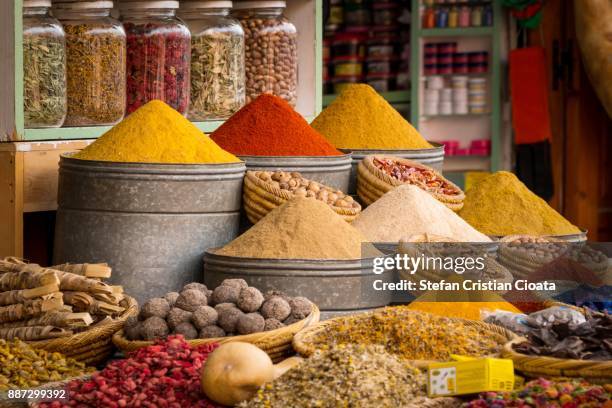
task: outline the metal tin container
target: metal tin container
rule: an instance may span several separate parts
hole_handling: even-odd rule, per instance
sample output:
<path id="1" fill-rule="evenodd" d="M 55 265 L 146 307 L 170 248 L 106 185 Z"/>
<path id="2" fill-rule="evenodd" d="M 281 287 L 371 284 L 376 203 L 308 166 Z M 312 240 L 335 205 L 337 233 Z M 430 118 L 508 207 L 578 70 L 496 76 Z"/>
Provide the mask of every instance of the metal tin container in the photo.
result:
<path id="1" fill-rule="evenodd" d="M 280 290 L 291 296 L 305 296 L 316 304 L 323 314 L 330 312 L 355 312 L 388 305 L 391 301 L 391 292 L 373 290 L 373 281 L 393 282 L 395 271 L 388 271 L 379 275 L 372 273 L 372 259 L 354 260 L 307 260 L 263 259 L 232 257 L 218 255 L 212 250 L 204 254 L 204 283 L 210 287 L 217 287 L 224 279 L 237 278 L 245 279 L 249 285 L 256 287 L 264 292 L 268 290 Z"/>
<path id="2" fill-rule="evenodd" d="M 351 174 L 351 153 L 337 156 L 240 156 L 240 158 L 246 162 L 247 170 L 266 170 L 271 171 L 278 170 L 299 172 L 305 177 L 342 191 L 346 192 L 349 186 L 349 181 Z"/>
<path id="3" fill-rule="evenodd" d="M 428 166 L 442 173 L 444 158 L 444 145 L 433 142 L 428 142 L 435 147 L 426 149 L 402 150 L 380 150 L 370 149 L 366 150 L 338 149 L 346 153 L 352 153 L 352 163 L 348 193 L 354 196 L 357 194 L 357 167 L 360 161 L 370 155 L 389 155 L 412 160 Z"/>
<path id="4" fill-rule="evenodd" d="M 58 204 L 55 235 L 54 262 L 59 263 L 71 262 L 80 263 L 108 262 L 113 269 L 111 283 L 123 285 L 124 290 L 140 302 L 179 289 L 186 283 L 196 281 L 201 277 L 202 257 L 206 249 L 221 246 L 238 236 L 242 184 L 245 171 L 245 163 L 217 164 L 164 164 L 122 163 L 73 159 L 69 154 L 60 157 Z"/>

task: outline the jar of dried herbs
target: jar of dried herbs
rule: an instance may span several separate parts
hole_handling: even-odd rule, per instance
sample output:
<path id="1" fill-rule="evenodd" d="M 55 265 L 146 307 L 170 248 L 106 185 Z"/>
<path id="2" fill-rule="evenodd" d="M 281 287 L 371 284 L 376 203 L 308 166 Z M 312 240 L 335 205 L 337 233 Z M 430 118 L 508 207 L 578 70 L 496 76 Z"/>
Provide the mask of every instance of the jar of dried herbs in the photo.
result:
<path id="1" fill-rule="evenodd" d="M 244 31 L 238 20 L 229 16 L 233 1 L 194 1 L 181 3 L 180 15 L 187 23 L 192 33 L 191 46 L 191 96 L 189 114 L 190 120 L 211 120 L 226 119 L 242 107 L 245 101 L 244 40 Z"/>
<path id="2" fill-rule="evenodd" d="M 59 21 L 52 17 L 49 12 L 51 5 L 51 0 L 25 0 L 23 4 L 23 39 L 24 123 L 26 128 L 44 128 L 61 126 L 66 115 L 66 67 L 65 36 L 64 31 Z"/>
<path id="3" fill-rule="evenodd" d="M 190 81 L 190 32 L 184 22 L 175 16 L 179 5 L 179 1 L 138 1 L 120 3 L 121 17 L 127 37 L 127 114 L 131 113 L 150 100 L 157 99 L 163 101 L 182 114 L 186 114 L 189 105 Z"/>
<path id="4" fill-rule="evenodd" d="M 240 21 L 245 31 L 245 62 L 246 84 L 246 102 L 248 103 L 263 93 L 271 93 L 284 99 L 294 107 L 297 99 L 298 71 L 298 54 L 297 45 L 298 35 L 296 27 L 282 15 L 286 6 L 286 1 L 246 1 L 234 3 L 234 14 Z"/>
<path id="5" fill-rule="evenodd" d="M 64 125 L 73 126 L 110 125 L 117 123 L 124 117 L 126 103 L 125 88 L 126 41 L 125 33 L 120 22 L 109 15 L 113 5 L 113 1 L 82 1 L 80 2 L 66 2 L 54 3 L 53 13 L 63 24 L 66 35 L 67 105 L 67 114 Z"/>

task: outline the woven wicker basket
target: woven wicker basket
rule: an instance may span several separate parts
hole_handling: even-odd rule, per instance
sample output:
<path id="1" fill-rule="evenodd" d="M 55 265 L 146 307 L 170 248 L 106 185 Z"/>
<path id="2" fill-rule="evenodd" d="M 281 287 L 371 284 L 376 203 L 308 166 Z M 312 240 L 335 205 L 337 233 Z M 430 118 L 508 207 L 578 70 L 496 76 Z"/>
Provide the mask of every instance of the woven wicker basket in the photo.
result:
<path id="1" fill-rule="evenodd" d="M 246 335 L 218 338 L 188 340 L 188 343 L 193 346 L 198 346 L 211 343 L 217 343 L 221 344 L 236 341 L 240 341 L 253 344 L 265 351 L 275 363 L 281 361 L 287 357 L 293 355 L 292 342 L 294 335 L 303 329 L 317 323 L 320 318 L 320 312 L 317 306 L 313 305 L 313 309 L 310 315 L 306 318 L 293 324 L 274 330 Z M 149 346 L 155 343 L 151 341 L 132 341 L 127 339 L 124 334 L 122 329 L 113 336 L 113 343 L 120 349 L 125 352 L 135 351 L 140 348 Z"/>
<path id="2" fill-rule="evenodd" d="M 319 333 L 329 330 L 334 330 L 335 326 L 349 319 L 353 322 L 357 320 L 369 318 L 369 316 L 386 308 L 382 308 L 356 315 L 345 317 L 339 317 L 324 321 L 310 327 L 304 329 L 296 334 L 293 340 L 293 348 L 301 355 L 307 357 L 311 356 L 317 349 L 313 340 Z M 452 321 L 461 322 L 467 326 L 473 326 L 483 329 L 489 337 L 493 338 L 499 343 L 500 347 L 508 342 L 517 338 L 518 336 L 512 332 L 500 326 L 489 324 L 483 322 L 457 318 L 446 318 Z M 425 368 L 434 361 L 422 360 L 411 360 L 411 363 L 420 368 Z M 425 312 L 409 311 L 412 313 L 423 313 Z"/>
<path id="3" fill-rule="evenodd" d="M 361 200 L 368 206 L 392 189 L 400 185 L 413 183 L 403 182 L 389 175 L 385 172 L 377 168 L 374 164 L 374 159 L 389 159 L 401 164 L 424 170 L 428 170 L 434 172 L 436 176 L 445 181 L 457 194 L 452 195 L 428 191 L 432 196 L 454 211 L 459 211 L 463 206 L 465 195 L 458 186 L 445 178 L 438 172 L 431 168 L 411 160 L 390 156 L 368 156 L 361 161 L 358 166 L 357 185 L 357 192 Z"/>
<path id="4" fill-rule="evenodd" d="M 546 376 L 559 377 L 578 377 L 583 378 L 593 383 L 602 384 L 608 384 L 612 382 L 612 361 L 594 361 L 586 360 L 564 359 L 546 356 L 531 356 L 519 353 L 514 350 L 513 346 L 527 340 L 524 338 L 518 338 L 512 340 L 505 345 L 502 352 L 502 357 L 511 359 L 513 360 L 515 369 L 530 377 Z"/>
<path id="5" fill-rule="evenodd" d="M 513 349 L 513 345 L 526 341 L 525 337 L 518 337 L 505 344 L 502 352 L 502 356 L 513 360 L 515 369 L 530 377 L 546 376 L 561 377 L 583 378 L 590 382 L 598 384 L 608 384 L 612 382 L 612 361 L 598 361 L 567 359 L 545 356 L 531 356 L 519 353 Z M 543 309 L 557 306 L 566 307 L 577 311 L 584 314 L 586 309 L 584 308 L 556 301 L 548 300 L 543 302 Z"/>
<path id="6" fill-rule="evenodd" d="M 136 315 L 138 311 L 136 300 L 126 295 L 128 306 L 122 315 L 114 319 L 100 322 L 89 329 L 71 336 L 39 341 L 30 341 L 26 343 L 35 348 L 42 349 L 52 352 L 58 352 L 82 362 L 88 365 L 96 365 L 103 362 L 114 353 L 114 347 L 112 341 L 112 336 L 118 331 L 122 329 L 124 324 L 128 317 Z"/>
<path id="7" fill-rule="evenodd" d="M 260 179 L 254 171 L 247 171 L 244 181 L 243 192 L 243 196 L 244 208 L 248 218 L 252 223 L 256 223 L 271 211 L 294 197 L 294 194 L 289 191 L 278 188 L 270 183 Z M 339 207 L 330 205 L 331 208 L 348 222 L 352 222 L 358 215 L 361 211 L 361 206 L 350 208 Z"/>

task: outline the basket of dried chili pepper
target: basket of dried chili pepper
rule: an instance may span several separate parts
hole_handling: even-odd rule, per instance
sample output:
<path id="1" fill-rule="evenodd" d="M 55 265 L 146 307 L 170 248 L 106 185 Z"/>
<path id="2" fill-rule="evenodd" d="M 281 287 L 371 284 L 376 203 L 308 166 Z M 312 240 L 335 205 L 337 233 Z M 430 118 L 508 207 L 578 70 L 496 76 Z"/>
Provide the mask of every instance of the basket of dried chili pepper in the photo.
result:
<path id="1" fill-rule="evenodd" d="M 365 158 L 358 164 L 357 193 L 364 204 L 369 205 L 386 193 L 396 187 L 403 184 L 413 184 L 426 191 L 438 200 L 454 211 L 458 211 L 462 208 L 465 195 L 459 187 L 444 177 L 434 169 L 411 160 L 392 156 L 372 155 Z"/>

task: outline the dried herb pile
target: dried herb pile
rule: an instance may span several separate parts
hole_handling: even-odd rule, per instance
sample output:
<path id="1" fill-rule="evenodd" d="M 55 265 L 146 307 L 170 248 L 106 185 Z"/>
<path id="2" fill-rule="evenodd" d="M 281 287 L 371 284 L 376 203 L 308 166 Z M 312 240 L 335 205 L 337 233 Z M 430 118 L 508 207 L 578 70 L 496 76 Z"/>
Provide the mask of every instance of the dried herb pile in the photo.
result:
<path id="1" fill-rule="evenodd" d="M 126 103 L 126 41 L 125 34 L 120 24 L 112 25 L 102 22 L 89 21 L 85 23 L 73 23 L 69 21 L 63 21 L 66 36 L 67 72 L 67 89 L 68 111 L 64 125 L 70 126 L 114 124 L 123 119 Z"/>
<path id="2" fill-rule="evenodd" d="M 252 400 L 239 404 L 243 408 L 268 407 L 422 407 L 430 406 L 443 407 L 454 407 L 459 406 L 458 400 L 453 398 L 439 398 L 432 404 L 433 400 L 426 398 L 425 375 L 408 363 L 404 362 L 389 354 L 380 346 L 347 345 L 338 347 L 326 352 L 319 352 L 275 381 L 263 386 Z"/>
<path id="3" fill-rule="evenodd" d="M 335 319 L 333 324 L 327 327 L 322 331 L 313 335 L 309 342 L 316 349 L 325 350 L 337 345 L 347 344 L 384 345 L 387 351 L 405 360 L 446 360 L 453 354 L 472 356 L 489 356 L 497 354 L 505 341 L 493 333 L 476 326 L 468 325 L 458 320 L 410 310 L 402 305 L 397 307 L 389 307 L 370 313 Z"/>
<path id="4" fill-rule="evenodd" d="M 64 38 L 58 34 L 44 33 L 37 29 L 24 29 L 23 44 L 24 90 L 24 122 L 26 127 L 31 128 L 61 126 L 66 115 L 66 58 Z"/>
<path id="5" fill-rule="evenodd" d="M 7 341 L 0 338 L 0 391 L 5 391 L 11 389 L 20 389 L 36 387 L 48 382 L 60 381 L 66 379 L 83 375 L 94 369 L 88 368 L 82 363 L 66 357 L 59 353 L 51 353 L 41 349 L 35 349 L 20 340 Z"/>
<path id="6" fill-rule="evenodd" d="M 191 40 L 191 97 L 189 115 L 190 120 L 204 120 L 223 119 L 227 118 L 240 109 L 245 102 L 244 43 L 243 32 L 239 25 L 236 29 L 216 30 L 212 28 L 198 34 L 194 34 Z"/>
<path id="7" fill-rule="evenodd" d="M 545 356 L 570 359 L 595 360 L 601 361 L 612 360 L 612 315 L 587 310 L 585 315 L 586 321 L 577 325 L 568 320 L 558 320 L 549 325 L 545 325 L 537 329 L 531 330 L 527 335 L 528 341 L 513 346 L 515 351 L 523 354 Z"/>

